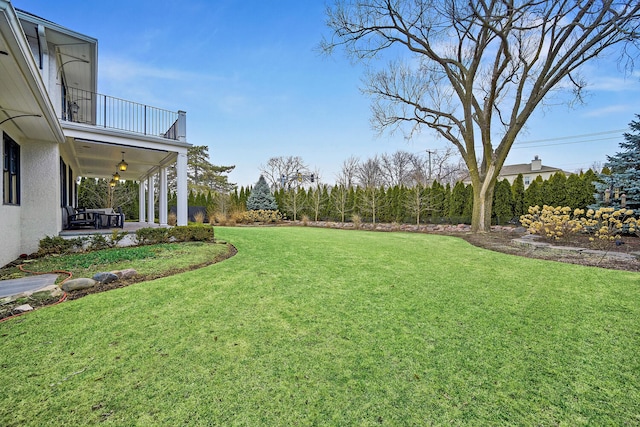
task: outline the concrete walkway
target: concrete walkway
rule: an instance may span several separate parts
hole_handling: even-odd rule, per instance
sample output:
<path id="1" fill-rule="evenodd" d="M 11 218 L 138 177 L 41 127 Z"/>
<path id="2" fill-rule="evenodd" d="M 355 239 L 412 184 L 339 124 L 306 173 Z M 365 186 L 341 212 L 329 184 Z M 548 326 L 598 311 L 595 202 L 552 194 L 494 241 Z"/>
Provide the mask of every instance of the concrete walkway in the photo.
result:
<path id="1" fill-rule="evenodd" d="M 41 275 L 35 275 L 17 279 L 4 280 L 0 281 L 0 298 L 17 295 L 26 292 L 32 293 L 38 290 L 54 284 L 58 277 L 58 274 L 43 274 Z"/>

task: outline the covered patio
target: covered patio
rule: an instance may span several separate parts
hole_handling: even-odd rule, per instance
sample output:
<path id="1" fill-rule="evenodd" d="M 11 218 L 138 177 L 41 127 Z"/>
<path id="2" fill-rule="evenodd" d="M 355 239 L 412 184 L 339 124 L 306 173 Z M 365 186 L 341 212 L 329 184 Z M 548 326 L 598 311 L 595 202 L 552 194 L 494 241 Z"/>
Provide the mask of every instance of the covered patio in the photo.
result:
<path id="1" fill-rule="evenodd" d="M 169 191 L 168 170 L 175 165 L 175 184 L 177 200 L 177 225 L 187 225 L 187 150 L 191 145 L 185 142 L 186 126 L 186 113 L 178 112 L 175 126 L 178 130 L 176 139 L 134 133 L 126 130 L 114 129 L 61 120 L 67 142 L 60 147 L 64 157 L 69 160 L 68 169 L 74 172 L 68 176 L 79 177 L 111 179 L 117 174 L 119 180 L 135 181 L 139 183 L 139 203 L 138 222 L 150 225 L 157 223 L 164 226 L 168 224 L 168 199 Z M 155 210 L 157 191 L 158 212 Z M 116 206 L 103 206 L 110 209 Z"/>

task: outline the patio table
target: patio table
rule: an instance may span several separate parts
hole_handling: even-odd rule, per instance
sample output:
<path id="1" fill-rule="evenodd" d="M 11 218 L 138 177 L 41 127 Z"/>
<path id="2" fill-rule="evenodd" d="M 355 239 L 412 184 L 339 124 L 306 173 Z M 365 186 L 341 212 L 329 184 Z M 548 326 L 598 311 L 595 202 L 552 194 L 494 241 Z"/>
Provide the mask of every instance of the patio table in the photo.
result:
<path id="1" fill-rule="evenodd" d="M 115 213 L 112 208 L 102 208 L 98 209 L 86 209 L 86 213 L 92 213 L 99 216 L 99 220 L 98 225 L 99 228 L 109 228 L 110 224 L 109 215 L 114 215 Z"/>

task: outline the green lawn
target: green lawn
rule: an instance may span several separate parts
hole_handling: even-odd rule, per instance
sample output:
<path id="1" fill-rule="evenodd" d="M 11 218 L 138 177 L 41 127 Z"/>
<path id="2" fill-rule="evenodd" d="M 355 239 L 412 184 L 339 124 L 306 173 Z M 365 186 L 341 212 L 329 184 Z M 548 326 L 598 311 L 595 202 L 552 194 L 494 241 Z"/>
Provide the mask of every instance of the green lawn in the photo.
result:
<path id="1" fill-rule="evenodd" d="M 509 256 L 476 248 L 457 238 L 416 234 L 367 232 L 304 228 L 238 228 L 216 228 L 216 237 L 232 242 L 240 251 L 235 257 L 213 266 L 60 304 L 0 324 L 0 426 L 88 425 L 332 425 L 640 425 L 640 275 Z"/>

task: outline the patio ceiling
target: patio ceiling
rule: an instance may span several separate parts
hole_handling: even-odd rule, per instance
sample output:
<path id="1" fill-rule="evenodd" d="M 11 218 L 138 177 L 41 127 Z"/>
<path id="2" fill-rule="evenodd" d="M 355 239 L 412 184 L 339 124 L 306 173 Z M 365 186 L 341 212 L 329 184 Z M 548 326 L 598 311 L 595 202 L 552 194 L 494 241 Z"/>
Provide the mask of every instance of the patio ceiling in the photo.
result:
<path id="1" fill-rule="evenodd" d="M 75 172 L 77 176 L 93 177 L 110 179 L 117 169 L 117 164 L 122 160 L 124 151 L 124 158 L 128 166 L 126 171 L 117 171 L 123 180 L 138 180 L 153 172 L 160 166 L 169 166 L 175 162 L 177 154 L 167 150 L 136 147 L 129 145 L 109 143 L 86 139 L 78 139 L 68 138 L 66 144 L 61 145 L 61 150 L 69 154 L 69 157 L 75 159 Z"/>

